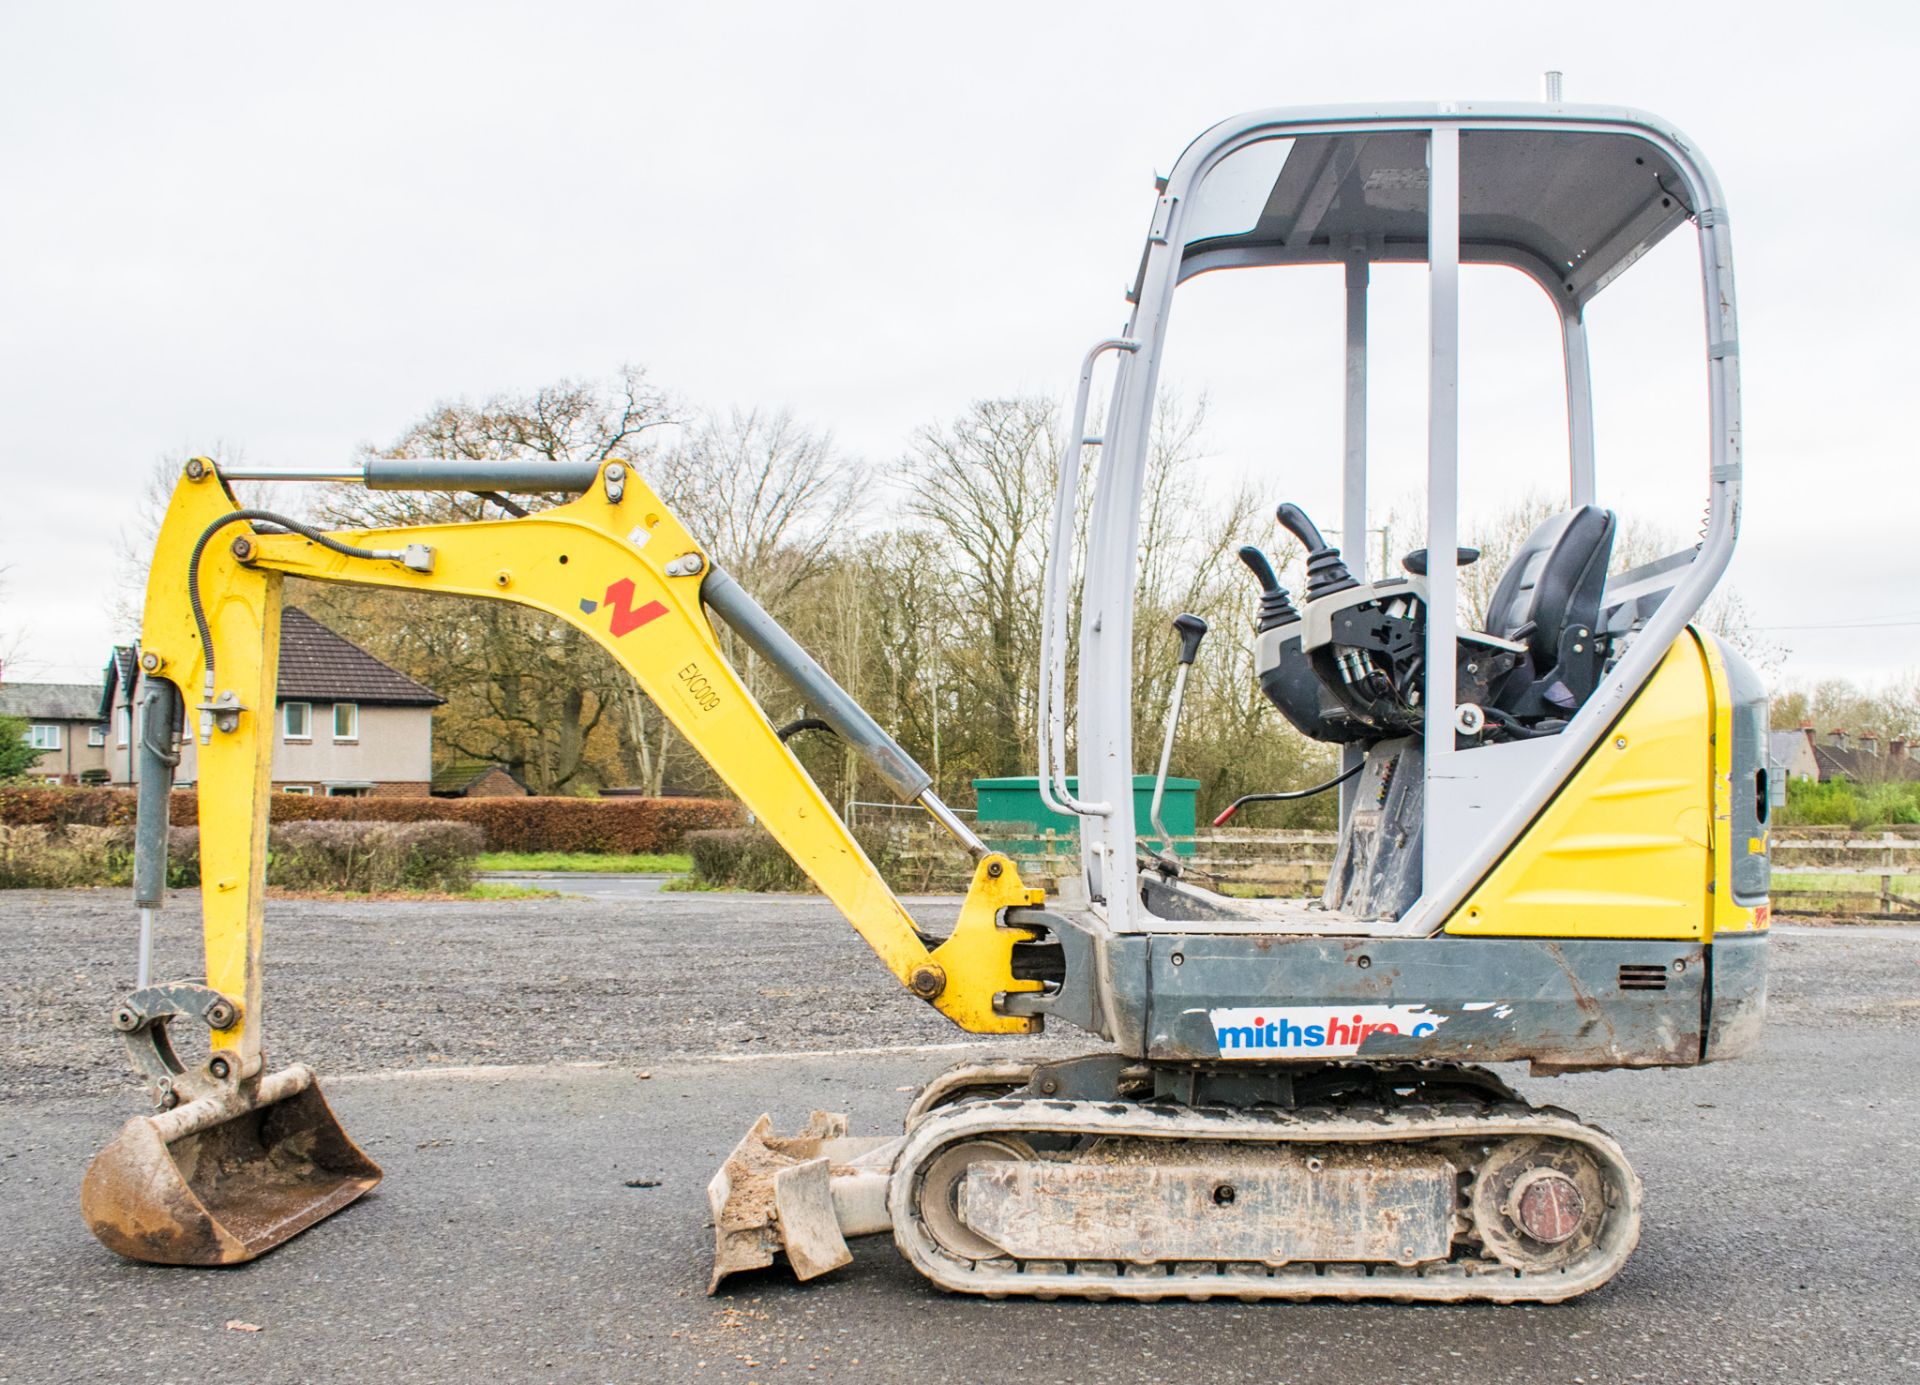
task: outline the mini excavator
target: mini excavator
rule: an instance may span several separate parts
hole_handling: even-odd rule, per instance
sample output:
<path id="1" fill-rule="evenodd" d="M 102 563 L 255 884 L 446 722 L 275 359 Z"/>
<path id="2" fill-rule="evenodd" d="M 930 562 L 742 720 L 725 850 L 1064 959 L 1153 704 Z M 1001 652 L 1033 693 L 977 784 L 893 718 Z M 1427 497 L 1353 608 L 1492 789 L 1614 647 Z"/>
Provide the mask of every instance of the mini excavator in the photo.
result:
<path id="1" fill-rule="evenodd" d="M 1534 1073 L 1689 1066 L 1739 1056 L 1758 1041 L 1766 998 L 1769 872 L 1764 689 L 1737 654 L 1691 622 L 1727 565 L 1737 534 L 1742 473 L 1734 297 L 1725 199 L 1693 142 L 1653 115 L 1555 102 L 1264 110 L 1215 125 L 1159 181 L 1126 329 L 1086 353 L 1064 436 L 1044 593 L 1035 754 L 1043 799 L 1079 822 L 1079 867 L 1048 897 L 939 799 L 929 777 L 711 557 L 629 464 L 376 459 L 342 472 L 185 465 L 158 541 L 143 620 L 137 894 L 145 931 L 164 896 L 166 799 L 178 735 L 197 737 L 205 976 L 131 993 L 111 1017 L 159 1109 L 130 1120 L 85 1175 L 82 1210 L 98 1239 L 124 1256 L 165 1265 L 245 1262 L 344 1207 L 382 1177 L 334 1118 L 310 1069 L 265 1063 L 262 906 L 281 589 L 284 577 L 520 603 L 573 626 L 605 647 L 849 921 L 906 991 L 974 1035 L 1027 1036 L 1051 1019 L 1097 1037 L 1085 1056 L 967 1063 L 925 1086 L 893 1139 L 851 1139 L 844 1118 L 818 1112 L 792 1137 L 761 1118 L 713 1179 L 714 1279 L 778 1261 L 806 1279 L 848 1262 L 848 1239 L 881 1232 L 935 1285 L 995 1297 L 1558 1301 L 1604 1285 L 1637 1244 L 1643 1188 L 1616 1139 L 1564 1110 L 1527 1101 L 1487 1065 L 1526 1062 Z M 1339 470 L 1345 556 L 1296 505 L 1277 514 L 1308 555 L 1297 600 L 1251 547 L 1258 678 L 1277 716 L 1340 753 L 1338 854 L 1321 898 L 1244 900 L 1206 889 L 1135 820 L 1131 684 L 1139 517 L 1158 373 L 1176 290 L 1197 275 L 1338 266 L 1347 291 L 1347 439 Z M 1708 412 L 1702 537 L 1687 550 L 1619 571 L 1595 448 L 1585 307 L 1667 235 L 1688 226 L 1699 241 Z M 1565 507 L 1528 535 L 1500 579 L 1482 630 L 1459 619 L 1458 471 L 1461 265 L 1501 265 L 1536 283 L 1558 321 L 1566 394 Z M 716 618 L 785 679 L 900 797 L 936 818 L 976 863 L 956 924 L 942 937 L 909 916 L 721 654 Z M 1394 571 L 1367 571 L 1366 304 L 1371 265 L 1426 265 L 1429 433 L 1425 546 Z M 501 520 L 334 533 L 235 503 L 229 481 L 347 480 L 373 488 L 572 495 L 564 504 Z M 1069 613 L 1078 600 L 1076 778 L 1068 778 Z M 1103 437 L 1087 435 L 1092 380 L 1103 361 L 1114 368 Z M 169 1037 L 175 1022 L 210 1039 L 206 1059 L 187 1062 Z M 1205 626 L 1181 625 L 1183 680 Z M 1088 515 L 1081 576 L 1071 559 L 1079 514 Z"/>

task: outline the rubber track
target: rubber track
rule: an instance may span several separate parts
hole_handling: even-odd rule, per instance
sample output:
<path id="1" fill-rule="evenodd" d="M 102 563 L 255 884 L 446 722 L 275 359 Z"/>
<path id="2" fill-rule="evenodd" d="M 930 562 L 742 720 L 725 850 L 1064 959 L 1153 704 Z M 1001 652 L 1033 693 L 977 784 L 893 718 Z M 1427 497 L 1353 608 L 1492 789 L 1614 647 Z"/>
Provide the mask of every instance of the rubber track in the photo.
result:
<path id="1" fill-rule="evenodd" d="M 1640 1182 L 1611 1136 L 1563 1111 L 1521 1103 L 1363 1104 L 1290 1110 L 1166 1107 L 1109 1101 L 1079 1102 L 1019 1097 L 965 1101 L 927 1111 L 911 1125 L 890 1183 L 889 1202 L 897 1247 L 914 1267 L 943 1289 L 995 1298 L 1011 1296 L 1135 1300 L 1237 1298 L 1242 1300 L 1377 1299 L 1410 1302 L 1560 1302 L 1600 1287 L 1622 1267 L 1638 1240 L 1643 1195 Z M 1124 1265 L 1108 1261 L 964 1260 L 941 1248 L 925 1229 L 915 1207 L 921 1170 L 949 1143 L 994 1134 L 1037 1134 L 1204 1142 L 1356 1144 L 1437 1140 L 1494 1141 L 1516 1136 L 1549 1136 L 1580 1144 L 1597 1160 L 1610 1195 L 1607 1217 L 1593 1250 L 1575 1264 L 1549 1272 L 1522 1272 L 1490 1259 L 1464 1258 L 1456 1240 L 1455 1258 L 1443 1264 L 1409 1268 L 1386 1264 L 1291 1264 L 1277 1268 L 1243 1262 Z"/>

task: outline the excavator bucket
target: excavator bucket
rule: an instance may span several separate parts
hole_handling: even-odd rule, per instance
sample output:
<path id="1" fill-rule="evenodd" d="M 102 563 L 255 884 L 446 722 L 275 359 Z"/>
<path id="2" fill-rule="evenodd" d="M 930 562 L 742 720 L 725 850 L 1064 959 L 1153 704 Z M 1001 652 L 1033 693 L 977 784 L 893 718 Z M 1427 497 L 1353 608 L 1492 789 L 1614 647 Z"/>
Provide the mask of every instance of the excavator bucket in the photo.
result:
<path id="1" fill-rule="evenodd" d="M 757 1120 L 708 1185 L 716 1242 L 710 1294 L 732 1273 L 771 1266 L 782 1253 L 799 1281 L 811 1279 L 852 1262 L 846 1238 L 891 1230 L 886 1201 L 893 1156 L 903 1142 L 900 1137 L 847 1137 L 846 1116 L 815 1111 L 802 1131 L 794 1137 L 774 1136 L 769 1115 Z"/>
<path id="2" fill-rule="evenodd" d="M 81 1191 L 81 1211 L 94 1235 L 110 1249 L 128 1258 L 156 1264 L 223 1265 L 250 1261 L 357 1199 L 381 1181 L 383 1171 L 344 1132 L 307 1067 L 296 1064 L 221 1095 L 203 1096 L 154 1115 L 132 1118 L 89 1167 Z"/>

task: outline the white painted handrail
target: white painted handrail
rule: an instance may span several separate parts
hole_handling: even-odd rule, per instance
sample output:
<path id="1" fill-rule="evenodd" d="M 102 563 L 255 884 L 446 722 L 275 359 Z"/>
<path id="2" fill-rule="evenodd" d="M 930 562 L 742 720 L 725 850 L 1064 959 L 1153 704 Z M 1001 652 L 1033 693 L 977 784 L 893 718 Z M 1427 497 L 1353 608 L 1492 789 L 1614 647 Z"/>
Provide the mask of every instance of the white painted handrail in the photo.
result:
<path id="1" fill-rule="evenodd" d="M 1092 373 L 1100 357 L 1110 351 L 1137 352 L 1140 343 L 1123 337 L 1099 341 L 1083 358 L 1073 409 L 1063 436 L 1051 538 L 1044 578 L 1036 735 L 1038 755 L 1037 784 L 1041 801 L 1050 811 L 1085 816 L 1106 816 L 1113 810 L 1107 802 L 1082 802 L 1068 790 L 1065 779 L 1066 741 L 1064 688 L 1066 679 L 1067 624 L 1070 605 L 1068 572 L 1073 548 L 1073 526 L 1077 511 L 1082 452 L 1086 446 L 1102 444 L 1103 439 L 1086 436 L 1086 418 L 1090 403 Z"/>

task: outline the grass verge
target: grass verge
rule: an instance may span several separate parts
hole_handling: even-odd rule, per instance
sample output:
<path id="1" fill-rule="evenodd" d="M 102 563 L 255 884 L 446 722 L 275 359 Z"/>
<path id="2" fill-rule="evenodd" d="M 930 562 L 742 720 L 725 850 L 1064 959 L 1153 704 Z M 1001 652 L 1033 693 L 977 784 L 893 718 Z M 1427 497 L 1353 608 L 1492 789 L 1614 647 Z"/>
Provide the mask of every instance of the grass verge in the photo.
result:
<path id="1" fill-rule="evenodd" d="M 471 899 L 498 900 L 510 900 L 560 897 L 559 891 L 488 881 L 478 881 L 459 897 Z"/>
<path id="2" fill-rule="evenodd" d="M 602 873 L 662 873 L 683 874 L 692 869 L 691 857 L 684 853 L 628 854 L 573 852 L 485 852 L 478 857 L 477 869 L 488 871 L 524 871 Z"/>
<path id="3" fill-rule="evenodd" d="M 1878 896 L 1881 876 L 1876 873 L 1827 873 L 1814 870 L 1777 870 L 1773 871 L 1774 888 L 1783 891 L 1871 894 Z M 1892 875 L 1891 893 L 1904 896 L 1920 896 L 1920 875 L 1904 875 L 1897 872 L 1888 872 Z"/>

